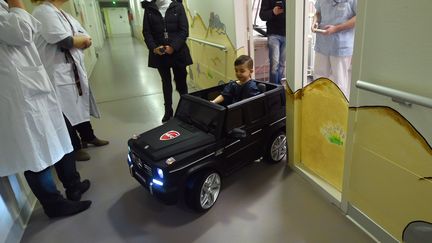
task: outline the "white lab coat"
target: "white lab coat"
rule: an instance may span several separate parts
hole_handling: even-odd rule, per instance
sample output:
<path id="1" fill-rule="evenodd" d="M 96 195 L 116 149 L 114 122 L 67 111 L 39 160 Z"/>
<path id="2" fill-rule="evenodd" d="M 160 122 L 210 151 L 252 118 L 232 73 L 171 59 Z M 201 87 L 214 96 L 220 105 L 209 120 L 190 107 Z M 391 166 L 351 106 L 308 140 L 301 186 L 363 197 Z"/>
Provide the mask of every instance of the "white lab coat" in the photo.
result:
<path id="1" fill-rule="evenodd" d="M 40 26 L 39 22 L 24 10 L 17 8 L 9 9 L 7 4 L 2 0 L 0 0 L 0 112 L 0 176 L 6 176 L 28 170 L 38 172 L 57 162 L 67 153 L 73 150 L 63 116 L 53 87 L 43 66 L 33 41 L 34 34 Z"/>
<path id="2" fill-rule="evenodd" d="M 65 17 L 55 6 L 48 2 L 44 3 L 36 7 L 33 12 L 33 16 L 42 23 L 41 31 L 36 35 L 35 42 L 44 65 L 55 87 L 63 112 L 73 126 L 83 122 L 90 120 L 90 114 L 99 118 L 99 114 L 94 97 L 90 91 L 88 79 L 85 67 L 83 50 L 75 48 L 71 48 L 70 52 L 74 59 L 79 74 L 83 95 L 79 96 L 71 63 L 67 63 L 64 52 L 55 44 L 69 36 L 78 35 L 85 35 L 89 36 L 80 23 L 67 13 L 63 11 L 69 21 L 69 23 Z"/>

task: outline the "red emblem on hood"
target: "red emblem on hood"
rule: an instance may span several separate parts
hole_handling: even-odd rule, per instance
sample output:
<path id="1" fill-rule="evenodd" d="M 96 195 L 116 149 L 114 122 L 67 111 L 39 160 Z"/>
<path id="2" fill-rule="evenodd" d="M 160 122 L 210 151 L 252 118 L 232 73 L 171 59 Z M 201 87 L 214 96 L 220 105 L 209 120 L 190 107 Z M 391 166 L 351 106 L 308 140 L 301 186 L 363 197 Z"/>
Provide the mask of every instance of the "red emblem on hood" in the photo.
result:
<path id="1" fill-rule="evenodd" d="M 180 134 L 180 133 L 176 131 L 170 130 L 172 131 L 169 131 L 163 134 L 160 138 L 161 141 L 165 141 L 173 139 L 181 135 Z"/>

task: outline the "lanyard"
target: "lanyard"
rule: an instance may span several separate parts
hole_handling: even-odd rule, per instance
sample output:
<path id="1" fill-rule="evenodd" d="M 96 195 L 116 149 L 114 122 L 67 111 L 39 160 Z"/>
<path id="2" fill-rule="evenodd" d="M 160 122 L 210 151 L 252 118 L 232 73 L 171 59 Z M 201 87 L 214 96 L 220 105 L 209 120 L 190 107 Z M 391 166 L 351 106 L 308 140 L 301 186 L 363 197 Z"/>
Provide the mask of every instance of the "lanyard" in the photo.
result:
<path id="1" fill-rule="evenodd" d="M 74 73 L 75 83 L 76 86 L 78 91 L 79 96 L 82 96 L 83 94 L 78 69 L 74 59 L 73 58 L 70 52 L 70 50 L 64 50 L 66 62 L 72 64 L 72 68 Z M 73 27 L 71 23 L 64 12 L 61 9 L 60 11 L 69 24 L 71 28 L 73 36 L 75 35 L 75 32 Z"/>

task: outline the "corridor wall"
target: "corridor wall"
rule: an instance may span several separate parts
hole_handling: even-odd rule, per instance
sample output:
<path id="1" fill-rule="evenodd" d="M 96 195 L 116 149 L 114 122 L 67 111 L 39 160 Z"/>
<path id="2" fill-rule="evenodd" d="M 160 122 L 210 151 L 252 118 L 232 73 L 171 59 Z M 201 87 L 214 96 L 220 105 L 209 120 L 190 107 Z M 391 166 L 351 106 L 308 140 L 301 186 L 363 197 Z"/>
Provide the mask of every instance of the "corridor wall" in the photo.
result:
<path id="1" fill-rule="evenodd" d="M 230 0 L 221 0 L 216 2 L 212 1 L 189 0 L 184 2 L 190 25 L 190 37 L 188 43 L 194 63 L 193 65 L 189 66 L 189 77 L 197 89 L 206 88 L 235 79 L 234 67 L 233 63 L 237 56 L 248 53 L 247 46 L 248 46 L 247 37 L 248 28 L 247 11 L 247 0 L 236 1 Z"/>
<path id="2" fill-rule="evenodd" d="M 432 174 L 432 133 L 430 127 L 432 120 L 432 83 L 427 80 L 432 62 L 431 32 L 427 30 L 427 10 L 432 7 L 432 2 L 428 0 L 419 0 L 414 4 L 401 0 L 365 0 L 358 3 L 354 52 L 352 66 L 352 77 L 350 102 L 343 107 L 343 97 L 329 80 L 317 80 L 303 88 L 303 81 L 307 77 L 304 60 L 304 28 L 310 28 L 304 24 L 304 1 L 287 1 L 287 83 L 289 92 L 287 98 L 287 134 L 290 155 L 289 159 L 293 168 L 311 182 L 332 203 L 339 207 L 352 220 L 379 242 L 401 242 L 405 227 L 414 221 L 423 221 L 432 222 L 431 206 Z M 338 146 L 342 152 L 342 144 L 345 144 L 345 155 L 336 159 L 342 161 L 342 167 L 338 168 L 332 165 L 326 165 L 328 158 Z M 322 182 L 323 173 L 313 169 L 325 166 L 336 172 L 338 181 L 327 180 L 331 187 L 324 186 Z M 336 129 L 328 129 L 334 133 L 328 133 L 319 128 L 324 124 L 321 118 L 341 125 Z M 317 164 L 305 166 L 310 173 L 304 173 L 300 165 L 308 157 Z M 337 114 L 344 110 L 344 117 L 348 112 L 348 120 L 341 121 Z M 324 143 L 328 143 L 325 149 L 320 148 Z M 333 191 L 337 191 L 338 197 L 333 196 Z"/>
<path id="3" fill-rule="evenodd" d="M 432 2 L 428 0 L 417 0 L 414 4 L 401 0 L 359 1 L 358 8 L 355 53 L 353 57 L 353 83 L 350 96 L 349 124 L 346 159 L 346 170 L 343 189 L 348 215 L 359 222 L 370 232 L 377 232 L 376 237 L 383 242 L 400 242 L 405 228 L 410 223 L 418 220 L 432 222 L 432 131 L 430 127 L 432 123 L 432 84 L 428 79 L 432 62 L 432 45 L 430 41 L 432 33 L 428 30 L 428 10 L 432 8 Z"/>

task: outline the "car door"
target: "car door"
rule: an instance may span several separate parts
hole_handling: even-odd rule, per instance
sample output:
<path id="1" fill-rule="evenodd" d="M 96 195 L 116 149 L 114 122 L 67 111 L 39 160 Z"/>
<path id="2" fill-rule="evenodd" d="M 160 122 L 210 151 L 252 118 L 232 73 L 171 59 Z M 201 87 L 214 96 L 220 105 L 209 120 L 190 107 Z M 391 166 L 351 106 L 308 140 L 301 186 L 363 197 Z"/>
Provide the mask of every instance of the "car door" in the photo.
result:
<path id="1" fill-rule="evenodd" d="M 248 161 L 248 140 L 247 136 L 244 138 L 234 137 L 233 133 L 234 129 L 241 129 L 245 131 L 246 125 L 246 113 L 244 107 L 236 104 L 236 105 L 228 107 L 226 116 L 224 129 L 223 133 L 225 144 L 222 157 L 222 161 L 225 173 L 229 174 L 234 171 L 241 167 Z"/>
<path id="2" fill-rule="evenodd" d="M 246 103 L 244 108 L 245 112 L 246 124 L 245 129 L 247 136 L 247 149 L 248 157 L 252 159 L 256 159 L 262 156 L 264 152 L 266 146 L 264 142 L 266 135 L 265 133 L 268 121 L 266 120 L 269 118 L 266 114 L 265 99 L 264 101 L 265 96 L 260 94 L 260 97 L 255 97 L 250 101 Z"/>

